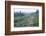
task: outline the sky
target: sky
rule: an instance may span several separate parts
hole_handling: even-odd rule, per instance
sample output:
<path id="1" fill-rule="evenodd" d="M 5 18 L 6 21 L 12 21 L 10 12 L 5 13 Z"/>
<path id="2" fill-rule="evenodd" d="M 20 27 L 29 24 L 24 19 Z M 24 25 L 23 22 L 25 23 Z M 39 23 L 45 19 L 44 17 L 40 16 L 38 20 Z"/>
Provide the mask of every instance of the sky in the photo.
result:
<path id="1" fill-rule="evenodd" d="M 38 9 L 26 8 L 14 8 L 14 12 L 20 12 L 21 10 L 21 13 L 30 13 L 38 11 L 36 10 Z"/>

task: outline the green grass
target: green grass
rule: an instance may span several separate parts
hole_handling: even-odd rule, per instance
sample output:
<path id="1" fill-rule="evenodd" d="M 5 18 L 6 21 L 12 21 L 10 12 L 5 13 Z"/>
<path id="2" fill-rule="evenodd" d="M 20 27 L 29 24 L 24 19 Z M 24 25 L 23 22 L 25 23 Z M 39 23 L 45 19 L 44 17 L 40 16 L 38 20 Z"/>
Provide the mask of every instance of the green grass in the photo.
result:
<path id="1" fill-rule="evenodd" d="M 39 17 L 38 16 L 34 18 L 33 23 L 34 26 L 39 26 Z"/>
<path id="2" fill-rule="evenodd" d="M 31 18 L 31 16 L 26 16 L 28 17 L 24 16 L 21 17 L 17 16 L 19 17 L 14 17 L 14 26 L 16 27 L 20 27 L 31 26 L 29 23 L 32 21 L 33 22 L 33 26 L 39 26 L 39 19 L 40 18 L 36 17 L 32 20 L 34 21 L 30 20 Z M 30 21 L 27 20 L 29 19 Z"/>

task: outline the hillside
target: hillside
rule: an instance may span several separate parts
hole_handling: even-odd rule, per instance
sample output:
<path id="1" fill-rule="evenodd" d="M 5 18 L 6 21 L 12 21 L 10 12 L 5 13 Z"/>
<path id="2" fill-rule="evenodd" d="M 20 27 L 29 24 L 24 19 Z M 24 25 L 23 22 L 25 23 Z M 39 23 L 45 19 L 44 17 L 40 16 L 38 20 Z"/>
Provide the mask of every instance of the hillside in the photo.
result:
<path id="1" fill-rule="evenodd" d="M 30 13 L 20 13 L 22 12 L 16 13 L 18 12 L 14 13 L 14 27 L 30 27 L 35 26 L 39 26 L 39 11 L 37 9 L 37 11 L 33 13 L 34 12 Z"/>

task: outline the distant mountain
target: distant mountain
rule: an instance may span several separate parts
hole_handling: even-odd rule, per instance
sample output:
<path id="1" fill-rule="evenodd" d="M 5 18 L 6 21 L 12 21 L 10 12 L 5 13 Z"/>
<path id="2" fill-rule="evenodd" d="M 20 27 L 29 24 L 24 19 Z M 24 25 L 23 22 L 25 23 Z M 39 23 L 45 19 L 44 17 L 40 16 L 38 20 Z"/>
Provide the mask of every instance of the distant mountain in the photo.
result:
<path id="1" fill-rule="evenodd" d="M 33 16 L 38 16 L 39 15 L 39 11 L 37 10 L 36 12 L 28 13 L 21 13 L 21 11 L 19 12 L 14 12 L 14 16 L 16 17 L 17 16 L 30 16 L 28 15 Z"/>

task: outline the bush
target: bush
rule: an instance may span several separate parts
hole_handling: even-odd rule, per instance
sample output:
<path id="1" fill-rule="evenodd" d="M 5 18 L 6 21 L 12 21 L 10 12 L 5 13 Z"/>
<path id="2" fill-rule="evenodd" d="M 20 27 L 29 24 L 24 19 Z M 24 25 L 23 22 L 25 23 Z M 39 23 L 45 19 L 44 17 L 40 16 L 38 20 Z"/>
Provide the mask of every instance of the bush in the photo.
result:
<path id="1" fill-rule="evenodd" d="M 40 18 L 36 17 L 35 18 L 33 21 L 34 25 L 33 23 L 34 26 L 39 26 L 39 19 Z"/>

